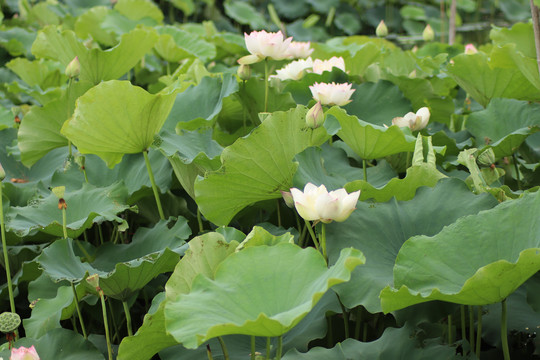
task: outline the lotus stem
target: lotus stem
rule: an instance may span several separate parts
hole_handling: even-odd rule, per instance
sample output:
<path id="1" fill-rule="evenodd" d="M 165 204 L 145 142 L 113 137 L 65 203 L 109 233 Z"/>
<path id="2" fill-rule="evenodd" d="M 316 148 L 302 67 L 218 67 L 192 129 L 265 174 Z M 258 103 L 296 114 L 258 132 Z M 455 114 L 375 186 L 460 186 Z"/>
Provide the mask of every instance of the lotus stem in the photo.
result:
<path id="1" fill-rule="evenodd" d="M 507 330 L 507 310 L 506 299 L 504 299 L 501 303 L 502 307 L 501 318 L 501 338 L 502 346 L 503 350 L 504 360 L 510 360 L 510 356 L 508 343 Z"/>
<path id="2" fill-rule="evenodd" d="M 321 222 L 320 246 L 321 244 L 322 254 L 326 262 L 328 263 L 328 259 L 326 247 L 326 224 Z"/>
<path id="3" fill-rule="evenodd" d="M 144 151 L 143 150 L 143 154 L 145 161 L 151 184 L 159 214 L 161 219 L 165 221 L 165 218 L 160 199 L 158 190 L 155 181 L 154 177 L 148 156 L 148 150 Z"/>
<path id="4" fill-rule="evenodd" d="M 457 5 L 457 1 L 456 0 L 452 0 L 450 9 L 449 30 L 448 39 L 448 43 L 449 45 L 453 45 L 455 41 L 456 31 L 456 16 L 457 8 L 456 10 Z"/>
<path id="5" fill-rule="evenodd" d="M 266 57 L 265 59 L 265 76 L 264 80 L 265 84 L 265 91 L 264 108 L 264 112 L 267 112 L 268 110 L 268 99 L 269 83 L 268 78 L 269 74 L 267 73 L 269 72 L 268 65 L 268 61 Z"/>
<path id="6" fill-rule="evenodd" d="M 440 3 L 441 24 L 440 29 L 440 39 L 441 43 L 444 43 L 445 22 L 446 14 L 445 7 L 445 3 L 446 2 L 442 1 Z"/>
<path id="7" fill-rule="evenodd" d="M 283 341 L 282 336 L 280 336 L 278 337 L 277 346 L 276 355 L 275 359 L 277 360 L 281 360 L 282 354 L 282 343 Z"/>
<path id="8" fill-rule="evenodd" d="M 276 199 L 277 218 L 278 222 L 278 227 L 280 227 L 282 226 L 281 215 L 280 207 L 280 203 L 279 199 Z"/>
<path id="9" fill-rule="evenodd" d="M 197 218 L 199 229 L 199 233 L 202 233 L 204 230 L 204 228 L 202 220 L 201 213 L 199 207 L 197 207 Z"/>
<path id="10" fill-rule="evenodd" d="M 100 243 L 102 246 L 104 243 L 103 233 L 102 231 L 101 224 L 98 224 L 98 231 Z"/>
<path id="11" fill-rule="evenodd" d="M 475 339 L 474 320 L 474 307 L 471 305 L 468 306 L 469 318 L 469 326 L 470 338 L 469 340 L 472 354 L 473 353 L 475 353 Z"/>
<path id="12" fill-rule="evenodd" d="M 68 238 L 67 229 L 67 215 L 65 207 L 62 208 L 62 213 L 63 229 L 63 233 L 64 239 L 66 239 Z"/>
<path id="13" fill-rule="evenodd" d="M 359 305 L 356 309 L 356 314 L 355 331 L 354 338 L 358 340 L 360 340 L 360 329 L 362 322 L 362 311 Z"/>
<path id="14" fill-rule="evenodd" d="M 521 184 L 519 170 L 518 166 L 517 157 L 515 153 L 512 154 L 514 167 L 516 174 L 516 178 L 518 189 L 519 190 L 521 190 Z"/>
<path id="15" fill-rule="evenodd" d="M 220 336 L 218 336 L 218 340 L 222 349 L 223 355 L 225 360 L 229 360 L 229 356 L 227 348 L 225 343 L 222 337 Z"/>
<path id="16" fill-rule="evenodd" d="M 482 306 L 479 306 L 478 309 L 478 321 L 477 319 L 478 324 L 476 340 L 476 355 L 479 360 L 480 358 L 481 348 L 482 320 Z"/>
<path id="17" fill-rule="evenodd" d="M 538 7 L 534 4 L 533 0 L 530 0 L 530 5 L 533 25 L 535 42 L 536 51 L 538 68 L 539 72 L 539 77 L 540 75 L 540 19 L 539 21 L 540 15 L 540 11 Z"/>
<path id="18" fill-rule="evenodd" d="M 108 358 L 109 360 L 113 360 L 112 348 L 111 343 L 109 331 L 108 321 L 107 316 L 106 305 L 104 295 L 102 290 L 99 290 L 99 296 L 101 301 L 102 309 L 102 313 L 104 324 L 105 334 L 107 345 L 108 354 Z"/>
<path id="19" fill-rule="evenodd" d="M 364 158 L 362 161 L 363 166 L 363 170 L 364 180 L 366 182 L 368 182 L 367 173 L 367 162 Z"/>
<path id="20" fill-rule="evenodd" d="M 450 313 L 448 316 L 448 343 L 450 346 L 453 342 L 452 335 L 452 316 Z"/>
<path id="21" fill-rule="evenodd" d="M 305 220 L 306 226 L 311 236 L 315 246 L 318 252 L 319 250 L 320 252 L 319 248 L 319 244 L 316 237 L 314 232 L 311 226 L 311 225 L 308 220 Z"/>
<path id="22" fill-rule="evenodd" d="M 307 231 L 306 227 L 302 228 L 297 212 L 295 210 L 295 217 L 298 230 L 299 234 L 298 245 L 301 247 L 303 247 L 304 238 L 305 236 L 305 232 Z"/>
<path id="23" fill-rule="evenodd" d="M 14 298 L 12 281 L 10 269 L 9 257 L 7 247 L 7 243 L 5 231 L 5 226 L 3 210 L 3 183 L 0 179 L 0 220 L 1 236 L 3 252 L 7 281 L 11 312 L 16 313 Z M 18 333 L 16 330 L 16 338 L 18 337 Z"/>
<path id="24" fill-rule="evenodd" d="M 122 303 L 125 315 L 127 326 L 128 337 L 129 336 L 133 336 L 132 327 L 132 323 L 130 314 L 129 307 L 126 301 L 124 300 L 123 299 Z"/>
<path id="25" fill-rule="evenodd" d="M 349 329 L 349 317 L 345 307 L 341 301 L 341 300 L 338 294 L 336 292 L 336 295 L 342 311 L 344 323 L 344 328 L 345 338 L 349 338 L 350 334 Z"/>
<path id="26" fill-rule="evenodd" d="M 367 326 L 368 326 L 367 322 L 364 322 L 363 327 L 362 341 L 365 342 L 367 341 L 367 329 L 368 331 Z"/>
<path id="27" fill-rule="evenodd" d="M 466 339 L 466 335 L 465 310 L 465 306 L 463 305 L 460 306 L 461 324 L 461 336 L 462 340 L 464 340 Z"/>
<path id="28" fill-rule="evenodd" d="M 266 346 L 266 354 L 265 359 L 268 360 L 270 359 L 271 344 L 270 340 L 271 341 L 270 337 L 267 337 Z"/>
<path id="29" fill-rule="evenodd" d="M 251 338 L 251 352 L 250 354 L 251 360 L 255 360 L 256 358 L 256 340 L 255 336 L 252 335 Z"/>
<path id="30" fill-rule="evenodd" d="M 75 303 L 76 308 L 79 321 L 83 335 L 84 338 L 87 339 L 87 335 L 84 322 L 83 319 L 79 305 L 79 302 L 76 290 L 73 282 L 71 282 L 71 287 L 73 292 Z"/>
<path id="31" fill-rule="evenodd" d="M 210 347 L 207 343 L 206 350 L 207 348 L 207 354 L 208 360 L 213 360 L 213 358 Z"/>

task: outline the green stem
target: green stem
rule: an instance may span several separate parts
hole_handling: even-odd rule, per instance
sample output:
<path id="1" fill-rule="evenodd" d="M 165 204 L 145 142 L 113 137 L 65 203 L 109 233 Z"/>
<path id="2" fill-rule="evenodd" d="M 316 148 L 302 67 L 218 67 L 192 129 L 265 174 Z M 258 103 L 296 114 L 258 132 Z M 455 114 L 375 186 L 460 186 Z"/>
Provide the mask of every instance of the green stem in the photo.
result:
<path id="1" fill-rule="evenodd" d="M 321 222 L 320 246 L 321 245 L 322 250 L 322 254 L 326 262 L 328 263 L 328 258 L 326 248 L 326 224 Z"/>
<path id="2" fill-rule="evenodd" d="M 210 347 L 207 343 L 206 349 L 207 347 L 207 354 L 208 360 L 213 360 L 213 358 Z"/>
<path id="3" fill-rule="evenodd" d="M 448 343 L 450 346 L 453 342 L 452 335 L 452 315 L 449 314 L 448 317 Z"/>
<path id="4" fill-rule="evenodd" d="M 116 317 L 114 312 L 114 308 L 111 301 L 108 301 L 109 309 L 113 327 L 115 332 L 114 337 L 113 335 L 112 340 L 113 342 L 116 338 L 118 342 L 120 339 L 120 332 L 118 326 L 116 322 Z"/>
<path id="5" fill-rule="evenodd" d="M 270 337 L 267 337 L 266 346 L 266 354 L 265 359 L 268 360 L 270 359 L 271 344 L 270 341 L 271 340 Z"/>
<path id="6" fill-rule="evenodd" d="M 355 331 L 354 338 L 358 340 L 360 340 L 360 330 L 362 322 L 362 311 L 360 306 L 359 305 L 356 309 L 356 316 Z"/>
<path id="7" fill-rule="evenodd" d="M 75 304 L 82 332 L 85 339 L 87 339 L 87 335 L 84 322 L 82 316 L 79 305 L 79 302 L 76 290 L 73 282 L 71 282 L 71 285 L 74 296 Z"/>
<path id="8" fill-rule="evenodd" d="M 11 312 L 16 313 L 13 290 L 12 280 L 10 270 L 9 255 L 8 257 L 7 242 L 5 232 L 5 227 L 3 209 L 3 183 L 4 182 L 0 181 L 0 220 L 1 236 L 5 267 L 8 286 L 8 291 L 10 302 L 10 306 Z M 15 336 L 18 337 L 18 335 Z"/>
<path id="9" fill-rule="evenodd" d="M 102 245 L 104 244 L 104 240 L 103 235 L 101 224 L 98 224 L 98 232 L 101 246 Z"/>
<path id="10" fill-rule="evenodd" d="M 110 339 L 108 322 L 107 315 L 106 306 L 103 292 L 101 290 L 99 295 L 101 300 L 102 310 L 103 319 L 104 323 L 105 334 L 107 345 L 108 355 L 108 359 L 111 360 L 113 359 L 112 348 Z"/>
<path id="11" fill-rule="evenodd" d="M 245 133 L 246 127 L 247 111 L 247 107 L 245 106 L 243 106 L 243 129 Z M 246 89 L 246 82 L 244 79 L 242 82 L 242 94 L 245 94 L 246 92 L 245 87 Z"/>
<path id="12" fill-rule="evenodd" d="M 368 326 L 367 322 L 364 322 L 363 327 L 362 342 L 366 342 L 367 340 L 367 334 Z"/>
<path id="13" fill-rule="evenodd" d="M 280 200 L 278 199 L 276 199 L 277 216 L 278 223 L 278 227 L 281 227 L 282 225 L 281 217 L 280 204 Z"/>
<path id="14" fill-rule="evenodd" d="M 510 356 L 508 343 L 507 328 L 507 310 L 506 299 L 504 299 L 501 303 L 502 307 L 501 320 L 501 338 L 502 346 L 503 350 L 504 360 L 510 360 Z"/>
<path id="15" fill-rule="evenodd" d="M 516 154 L 514 154 L 516 153 L 512 154 L 513 159 L 514 167 L 516 174 L 516 180 L 517 182 L 518 190 L 521 190 L 521 184 L 518 165 Z"/>
<path id="16" fill-rule="evenodd" d="M 227 348 L 225 343 L 222 337 L 220 336 L 218 336 L 218 340 L 222 349 L 223 355 L 225 360 L 229 360 L 229 356 Z"/>
<path id="17" fill-rule="evenodd" d="M 305 220 L 306 226 L 307 227 L 309 232 L 311 236 L 315 246 L 318 252 L 319 250 L 320 252 L 319 248 L 319 244 L 316 237 L 314 232 L 311 226 L 311 225 L 308 220 Z"/>
<path id="18" fill-rule="evenodd" d="M 255 336 L 252 335 L 251 338 L 251 352 L 250 354 L 251 360 L 255 360 L 256 356 L 256 340 Z"/>
<path id="19" fill-rule="evenodd" d="M 475 353 L 475 338 L 474 319 L 474 307 L 471 305 L 468 306 L 469 318 L 469 328 L 470 338 L 469 340 L 472 354 L 473 353 Z"/>
<path id="20" fill-rule="evenodd" d="M 480 359 L 482 330 L 482 306 L 479 306 L 478 309 L 478 321 L 477 319 L 478 325 L 476 339 L 476 355 L 478 359 Z"/>
<path id="21" fill-rule="evenodd" d="M 268 108 L 268 93 L 269 89 L 268 74 L 268 61 L 266 57 L 265 62 L 265 76 L 264 80 L 265 84 L 265 97 L 264 108 L 264 112 L 267 112 Z"/>
<path id="22" fill-rule="evenodd" d="M 63 206 L 62 211 L 63 229 L 63 233 L 64 239 L 66 239 L 68 238 L 67 229 L 67 217 L 66 210 Z"/>
<path id="23" fill-rule="evenodd" d="M 460 306 L 461 324 L 461 336 L 462 340 L 465 340 L 466 338 L 466 333 L 465 314 L 465 306 L 463 305 Z"/>
<path id="24" fill-rule="evenodd" d="M 282 356 L 282 336 L 279 336 L 278 339 L 277 347 L 276 351 L 276 355 L 275 359 L 277 360 L 281 360 Z"/>
<path id="25" fill-rule="evenodd" d="M 369 181 L 367 179 L 367 162 L 364 158 L 362 161 L 363 165 L 363 171 L 364 179 L 363 179 L 365 182 Z"/>
<path id="26" fill-rule="evenodd" d="M 304 227 L 303 229 L 302 227 L 299 218 L 298 214 L 295 212 L 294 211 L 297 226 L 299 234 L 298 245 L 301 247 L 303 247 L 303 241 L 305 234 L 305 232 L 308 230 Z"/>
<path id="27" fill-rule="evenodd" d="M 86 170 L 84 167 L 83 169 L 82 169 L 86 184 L 87 183 L 89 183 Z"/>
<path id="28" fill-rule="evenodd" d="M 199 209 L 199 207 L 197 207 L 197 218 L 199 229 L 199 233 L 202 233 L 204 230 L 204 228 L 202 220 L 201 213 Z"/>
<path id="29" fill-rule="evenodd" d="M 345 339 L 349 338 L 349 317 L 345 307 L 342 303 L 340 298 L 338 294 L 336 293 L 342 312 L 343 315 L 344 325 Z"/>
<path id="30" fill-rule="evenodd" d="M 132 327 L 132 325 L 130 313 L 128 305 L 126 301 L 122 301 L 122 303 L 124 310 L 127 326 L 128 337 L 129 336 L 133 336 Z"/>
<path id="31" fill-rule="evenodd" d="M 148 156 L 148 151 L 143 151 L 143 153 L 147 169 L 152 187 L 158 210 L 161 220 L 165 220 L 165 218 L 160 199 L 158 190 L 155 181 L 154 177 L 150 163 Z"/>

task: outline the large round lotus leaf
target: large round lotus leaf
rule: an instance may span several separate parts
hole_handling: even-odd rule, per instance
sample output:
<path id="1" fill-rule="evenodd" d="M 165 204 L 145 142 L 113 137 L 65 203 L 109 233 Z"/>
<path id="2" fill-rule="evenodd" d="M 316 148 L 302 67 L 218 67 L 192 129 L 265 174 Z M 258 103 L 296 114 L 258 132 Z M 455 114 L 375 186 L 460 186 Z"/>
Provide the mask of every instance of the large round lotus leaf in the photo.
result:
<path id="1" fill-rule="evenodd" d="M 14 348 L 18 348 L 22 346 L 27 347 L 34 345 L 37 352 L 41 360 L 56 360 L 60 358 L 63 360 L 103 360 L 105 356 L 89 341 L 84 339 L 83 336 L 71 330 L 59 328 L 51 330 L 44 335 L 35 340 L 31 338 L 22 338 L 12 344 Z M 6 359 L 10 359 L 10 350 L 0 351 L 0 357 Z"/>
<path id="2" fill-rule="evenodd" d="M 362 251 L 368 260 L 365 265 L 355 270 L 349 282 L 335 288 L 345 306 L 352 308 L 358 305 L 363 305 L 372 313 L 382 311 L 379 296 L 381 289 L 393 283 L 393 269 L 396 257 L 403 243 L 412 236 L 421 234 L 431 236 L 437 234 L 443 227 L 451 224 L 458 218 L 495 206 L 498 202 L 490 195 L 474 195 L 460 179 L 441 179 L 434 188 L 423 187 L 418 189 L 414 198 L 408 201 L 397 201 L 393 199 L 386 203 L 358 202 L 357 208 L 344 223 L 332 223 L 327 226 L 327 246 L 331 263 L 338 255 L 341 249 L 352 246 Z"/>
<path id="3" fill-rule="evenodd" d="M 66 193 L 64 197 L 67 206 L 66 215 L 67 233 L 70 238 L 77 238 L 85 230 L 91 227 L 94 222 L 110 221 L 123 222 L 125 221 L 116 215 L 129 208 L 126 204 L 127 196 L 127 190 L 122 183 L 117 183 L 105 188 L 97 188 L 91 185 L 84 184 L 80 190 Z M 18 236 L 25 236 L 35 229 L 59 237 L 63 236 L 62 219 L 62 211 L 58 209 L 58 199 L 52 192 L 49 196 L 25 207 L 12 207 L 6 215 L 6 230 L 15 232 Z"/>
<path id="4" fill-rule="evenodd" d="M 386 127 L 371 124 L 359 119 L 355 116 L 349 115 L 342 109 L 338 107 L 333 107 L 325 113 L 327 117 L 325 124 L 326 129 L 339 129 L 336 134 L 359 155 L 362 159 L 376 159 L 402 152 L 412 152 L 414 149 L 415 138 L 404 134 L 399 127 L 395 126 Z"/>
<path id="5" fill-rule="evenodd" d="M 512 155 L 519 147 L 524 140 L 532 133 L 540 130 L 540 104 L 532 103 L 510 99 L 493 99 L 485 110 L 472 113 L 469 117 L 466 124 L 467 130 L 475 136 L 478 148 L 482 148 L 482 145 L 488 145 L 493 148 L 496 158 Z"/>
<path id="6" fill-rule="evenodd" d="M 382 308 L 386 312 L 400 309 L 413 304 L 433 300 L 440 300 L 471 305 L 483 305 L 502 301 L 530 277 L 540 270 L 540 223 L 537 218 L 540 211 L 540 192 L 532 194 L 528 193 L 519 199 L 508 201 L 492 209 L 460 219 L 433 237 L 419 236 L 409 239 L 403 246 L 398 254 L 394 270 L 394 289 L 387 287 L 381 293 Z"/>
<path id="7" fill-rule="evenodd" d="M 62 128 L 62 133 L 75 144 L 81 153 L 89 153 L 98 155 L 112 168 L 121 161 L 123 155 L 130 153 L 139 153 L 148 149 L 164 123 L 172 107 L 175 97 L 174 93 L 160 93 L 153 95 L 127 81 L 114 81 L 103 82 L 91 89 L 78 99 L 76 108 L 72 118 L 65 123 Z"/>
<path id="8" fill-rule="evenodd" d="M 308 147 L 322 144 L 329 138 L 324 128 L 312 129 L 306 128 L 305 121 L 306 107 L 299 106 L 286 112 L 276 112 L 270 116 L 248 136 L 237 140 L 234 144 L 224 149 L 221 158 L 222 167 L 217 171 L 209 173 L 202 179 L 195 182 L 195 198 L 200 210 L 207 219 L 217 224 L 228 224 L 235 214 L 247 206 L 259 201 L 280 198 L 280 190 L 288 191 L 292 183 L 292 179 L 298 165 L 292 161 L 295 155 Z"/>
<path id="9" fill-rule="evenodd" d="M 490 32 L 490 39 L 498 46 L 503 46 L 509 44 L 515 44 L 518 51 L 522 52 L 526 56 L 532 58 L 536 58 L 536 53 L 534 35 L 533 27 L 531 23 L 516 23 L 510 28 L 504 28 L 493 26 Z"/>
<path id="10" fill-rule="evenodd" d="M 178 62 L 187 58 L 198 57 L 205 63 L 216 57 L 216 47 L 214 44 L 207 42 L 202 38 L 190 32 L 169 25 L 156 28 L 159 34 L 159 37 L 155 47 L 156 52 L 167 61 L 172 62 Z"/>
<path id="11" fill-rule="evenodd" d="M 227 257 L 217 269 L 213 280 L 201 275 L 194 279 L 190 293 L 178 296 L 175 300 L 169 300 L 165 308 L 166 330 L 187 348 L 195 348 L 207 340 L 219 336 L 231 334 L 242 334 L 269 337 L 280 336 L 294 327 L 315 305 L 321 297 L 330 287 L 349 280 L 351 271 L 357 266 L 364 263 L 365 259 L 361 252 L 352 248 L 344 249 L 335 265 L 328 269 L 322 256 L 314 248 L 302 249 L 293 244 L 284 243 L 273 246 L 261 246 L 251 247 Z M 294 271 L 302 267 L 302 272 Z"/>

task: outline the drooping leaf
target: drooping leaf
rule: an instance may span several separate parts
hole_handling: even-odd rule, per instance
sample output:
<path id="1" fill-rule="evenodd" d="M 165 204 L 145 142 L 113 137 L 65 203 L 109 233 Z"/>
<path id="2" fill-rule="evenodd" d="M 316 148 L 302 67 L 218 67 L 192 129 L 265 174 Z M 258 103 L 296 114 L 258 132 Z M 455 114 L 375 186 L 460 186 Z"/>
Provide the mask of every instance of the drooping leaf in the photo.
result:
<path id="1" fill-rule="evenodd" d="M 173 26 L 164 26 L 162 27 L 158 27 L 157 30 L 160 36 L 155 46 L 157 53 L 167 61 L 172 62 L 179 62 L 179 61 L 189 57 L 196 57 L 205 62 L 215 58 L 216 54 L 216 49 L 215 45 L 204 40 L 203 38 L 191 33 Z"/>
<path id="2" fill-rule="evenodd" d="M 89 9 L 88 9 L 76 19 L 74 26 L 74 31 L 79 38 L 86 38 L 91 37 L 97 42 L 106 46 L 114 46 L 116 43 L 115 35 L 101 27 L 101 23 L 112 10 L 108 7 L 104 6 L 95 6 Z"/>

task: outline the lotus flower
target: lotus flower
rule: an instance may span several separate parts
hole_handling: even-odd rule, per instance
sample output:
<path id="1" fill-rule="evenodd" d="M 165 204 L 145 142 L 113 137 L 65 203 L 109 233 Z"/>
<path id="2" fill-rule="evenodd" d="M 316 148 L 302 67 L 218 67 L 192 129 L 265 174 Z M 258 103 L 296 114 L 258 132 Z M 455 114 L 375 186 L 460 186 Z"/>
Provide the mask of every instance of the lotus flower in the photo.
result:
<path id="1" fill-rule="evenodd" d="M 376 29 L 376 36 L 379 37 L 386 37 L 388 34 L 388 29 L 384 22 L 384 20 L 381 20 Z"/>
<path id="2" fill-rule="evenodd" d="M 339 189 L 334 191 L 328 192 L 324 185 L 317 187 L 311 183 L 305 185 L 303 192 L 295 187 L 290 190 L 293 197 L 295 206 L 300 216 L 306 220 L 319 221 L 325 223 L 329 223 L 333 221 L 341 222 L 346 220 L 354 210 L 361 191 L 358 191 L 348 194 L 345 189 Z"/>
<path id="3" fill-rule="evenodd" d="M 427 24 L 422 34 L 424 41 L 428 42 L 434 40 L 435 34 L 430 24 Z"/>
<path id="4" fill-rule="evenodd" d="M 11 353 L 10 360 L 40 360 L 40 358 L 34 346 L 33 345 L 29 348 L 22 347 L 18 348 L 12 348 Z"/>
<path id="5" fill-rule="evenodd" d="M 286 59 L 289 56 L 287 51 L 292 40 L 292 36 L 284 40 L 281 31 L 275 33 L 263 31 L 252 31 L 249 35 L 244 32 L 247 50 L 252 54 L 242 57 L 237 61 L 241 64 L 252 64 L 260 61 L 266 58 L 270 58 L 276 60 Z"/>
<path id="6" fill-rule="evenodd" d="M 300 60 L 294 61 L 290 63 L 284 67 L 280 69 L 276 70 L 277 75 L 272 75 L 271 77 L 279 78 L 281 81 L 288 80 L 298 80 L 302 78 L 306 70 L 312 68 L 313 62 L 310 57 L 305 60 Z"/>
<path id="7" fill-rule="evenodd" d="M 287 52 L 289 57 L 296 59 L 303 59 L 307 58 L 311 55 L 314 50 L 310 46 L 310 42 L 298 42 L 292 41 L 289 46 Z"/>
<path id="8" fill-rule="evenodd" d="M 420 130 L 426 127 L 429 121 L 430 115 L 430 110 L 426 107 L 422 107 L 415 113 L 417 114 L 411 112 L 407 113 L 404 117 L 397 117 L 392 120 L 392 124 L 401 127 L 409 127 L 413 131 Z"/>
<path id="9" fill-rule="evenodd" d="M 351 102 L 350 98 L 355 90 L 351 88 L 352 84 L 348 83 L 339 84 L 333 83 L 329 84 L 325 83 L 315 83 L 309 87 L 313 96 L 314 100 L 321 102 L 322 105 L 335 105 L 342 106 L 347 104 Z"/>
<path id="10" fill-rule="evenodd" d="M 465 46 L 465 50 L 464 53 L 468 55 L 475 54 L 478 52 L 478 51 L 474 45 L 472 44 L 468 44 Z"/>
<path id="11" fill-rule="evenodd" d="M 343 71 L 345 71 L 345 66 L 344 59 L 341 57 L 335 57 L 335 56 L 327 60 L 322 60 L 318 59 L 314 60 L 312 72 L 317 74 L 321 74 L 325 71 L 327 71 L 331 72 L 333 68 L 333 67 L 337 67 Z"/>

